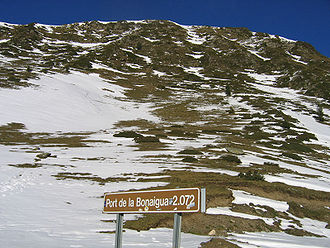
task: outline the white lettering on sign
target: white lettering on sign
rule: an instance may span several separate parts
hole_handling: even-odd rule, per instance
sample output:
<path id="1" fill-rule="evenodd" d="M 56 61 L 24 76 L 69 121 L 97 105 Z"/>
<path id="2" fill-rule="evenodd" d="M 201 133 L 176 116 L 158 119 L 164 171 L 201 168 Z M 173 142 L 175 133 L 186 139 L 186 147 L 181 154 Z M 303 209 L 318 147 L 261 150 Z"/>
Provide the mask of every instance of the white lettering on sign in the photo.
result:
<path id="1" fill-rule="evenodd" d="M 117 199 L 114 200 L 108 199 L 107 198 L 105 206 L 110 208 L 117 207 Z"/>
<path id="2" fill-rule="evenodd" d="M 103 213 L 133 213 L 142 212 L 146 213 L 153 212 L 199 212 L 200 210 L 200 188 L 188 188 L 186 189 L 172 189 L 144 191 L 121 192 L 111 193 L 106 193 L 105 195 L 104 208 Z"/>
<path id="3" fill-rule="evenodd" d="M 122 199 L 118 201 L 118 199 L 111 200 L 110 198 L 106 200 L 106 202 L 105 207 L 109 208 L 126 207 L 126 206 L 131 207 L 156 207 L 157 209 L 164 206 L 171 206 L 169 205 L 178 206 L 186 206 L 187 208 L 188 209 L 195 206 L 195 196 L 191 194 L 192 195 L 179 195 L 181 196 L 174 195 L 173 198 L 156 198 L 155 196 L 152 198 L 146 199 L 139 197 L 136 198 L 136 203 L 133 199 L 129 198 L 128 201 L 123 199 Z"/>
<path id="4" fill-rule="evenodd" d="M 142 199 L 141 197 L 137 197 L 136 200 L 136 207 L 154 207 L 159 208 L 165 206 L 169 206 L 170 204 L 170 199 L 168 198 L 156 198 L 156 197 L 149 199 Z"/>
<path id="5" fill-rule="evenodd" d="M 182 195 L 179 197 L 176 195 L 175 194 L 171 200 L 171 205 L 178 206 L 182 206 L 186 205 L 188 209 L 194 206 L 195 206 L 195 196 L 191 194 L 192 195 Z"/>

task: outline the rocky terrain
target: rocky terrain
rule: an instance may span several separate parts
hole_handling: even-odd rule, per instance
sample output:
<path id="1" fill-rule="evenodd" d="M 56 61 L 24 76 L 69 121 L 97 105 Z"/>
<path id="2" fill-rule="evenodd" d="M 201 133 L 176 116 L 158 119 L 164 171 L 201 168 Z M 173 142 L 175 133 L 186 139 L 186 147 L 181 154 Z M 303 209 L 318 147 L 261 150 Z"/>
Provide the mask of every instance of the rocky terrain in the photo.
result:
<path id="1" fill-rule="evenodd" d="M 309 44 L 269 34 L 252 32 L 245 28 L 233 28 L 202 26 L 186 26 L 168 21 L 146 21 L 101 22 L 97 21 L 56 26 L 38 24 L 20 25 L 0 23 L 0 242 L 8 247 L 41 247 L 46 244 L 51 247 L 106 247 L 114 241 L 114 216 L 101 214 L 103 192 L 149 188 L 205 187 L 207 191 L 207 214 L 187 214 L 183 216 L 182 231 L 188 236 L 183 236 L 181 247 L 276 247 L 290 243 L 299 246 L 327 247 L 330 237 L 329 187 L 330 183 L 329 164 L 330 159 L 329 95 L 330 59 L 320 54 Z M 125 224 L 124 247 L 142 243 L 147 247 L 170 247 L 173 216 L 166 214 L 127 216 Z M 13 236 L 21 234 L 22 239 L 14 241 Z M 169 235 L 168 240 L 159 239 L 160 235 Z"/>

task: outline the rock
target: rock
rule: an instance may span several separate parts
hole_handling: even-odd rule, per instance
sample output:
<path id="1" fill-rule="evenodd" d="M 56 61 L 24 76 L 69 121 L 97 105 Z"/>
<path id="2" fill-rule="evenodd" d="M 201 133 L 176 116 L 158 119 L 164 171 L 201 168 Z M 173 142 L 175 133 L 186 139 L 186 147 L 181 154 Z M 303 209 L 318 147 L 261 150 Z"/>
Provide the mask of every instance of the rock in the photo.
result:
<path id="1" fill-rule="evenodd" d="M 45 159 L 51 156 L 51 153 L 45 152 L 41 153 L 40 153 L 35 156 L 39 159 Z"/>
<path id="2" fill-rule="evenodd" d="M 230 147 L 229 147 L 224 148 L 228 151 L 227 152 L 238 155 L 244 155 L 244 151 L 242 149 Z"/>
<path id="3" fill-rule="evenodd" d="M 216 232 L 214 229 L 212 230 L 207 234 L 210 236 L 216 236 Z"/>

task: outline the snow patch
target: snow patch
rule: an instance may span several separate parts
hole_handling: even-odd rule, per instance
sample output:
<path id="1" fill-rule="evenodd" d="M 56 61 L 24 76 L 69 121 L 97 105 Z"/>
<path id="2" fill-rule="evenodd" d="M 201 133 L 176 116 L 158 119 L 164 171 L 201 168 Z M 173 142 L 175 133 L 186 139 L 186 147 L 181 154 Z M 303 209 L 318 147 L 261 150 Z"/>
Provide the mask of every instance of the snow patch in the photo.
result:
<path id="1" fill-rule="evenodd" d="M 196 33 L 195 28 L 194 26 L 184 25 L 179 25 L 187 31 L 187 36 L 186 41 L 190 42 L 190 43 L 199 45 L 203 44 L 206 40 L 206 38 L 205 37 L 201 37 Z"/>
<path id="2" fill-rule="evenodd" d="M 238 204 L 245 204 L 250 205 L 248 204 L 253 203 L 255 205 L 265 205 L 270 207 L 276 210 L 277 211 L 284 212 L 288 210 L 289 208 L 289 204 L 288 206 L 287 202 L 282 201 L 278 201 L 271 199 L 253 195 L 250 193 L 244 191 L 238 190 L 232 190 L 233 195 L 234 199 L 231 203 Z"/>
<path id="3" fill-rule="evenodd" d="M 318 248 L 328 248 L 329 246 L 330 239 L 328 238 L 306 237 L 294 236 L 281 232 L 276 233 L 274 232 L 269 233 L 265 232 L 253 233 L 248 233 L 240 234 L 231 233 L 231 235 L 229 238 L 232 242 L 243 248 L 278 248 L 282 247 L 299 248 L 311 248 L 309 247 Z"/>
<path id="4" fill-rule="evenodd" d="M 59 131 L 89 131 L 107 128 L 120 119 L 147 119 L 156 120 L 156 118 L 150 115 L 148 104 L 143 104 L 135 106 L 128 102 L 117 100 L 117 98 L 125 98 L 124 92 L 125 88 L 109 83 L 105 81 L 95 74 L 86 74 L 75 72 L 69 75 L 59 74 L 44 76 L 36 80 L 30 80 L 30 82 L 38 87 L 23 88 L 19 90 L 5 89 L 0 89 L 0 105 L 3 106 L 0 110 L 0 126 L 12 122 L 19 122 L 25 124 L 30 131 L 44 131 L 48 132 Z"/>

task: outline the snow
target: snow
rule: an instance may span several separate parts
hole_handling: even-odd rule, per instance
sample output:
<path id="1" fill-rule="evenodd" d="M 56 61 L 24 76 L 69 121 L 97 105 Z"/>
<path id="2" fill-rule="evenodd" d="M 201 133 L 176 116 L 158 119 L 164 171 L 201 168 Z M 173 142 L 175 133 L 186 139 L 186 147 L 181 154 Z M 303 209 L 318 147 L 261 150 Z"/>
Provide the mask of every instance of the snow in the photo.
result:
<path id="1" fill-rule="evenodd" d="M 295 186 L 302 187 L 315 190 L 327 192 L 330 192 L 330 186 L 329 188 L 330 183 L 328 178 L 309 178 L 301 176 L 286 173 L 282 173 L 277 176 L 269 175 L 265 175 L 265 180 L 269 182 L 280 182 L 289 185 Z"/>
<path id="2" fill-rule="evenodd" d="M 289 209 L 289 205 L 285 202 L 266 198 L 253 195 L 247 192 L 239 190 L 232 190 L 233 195 L 234 199 L 232 202 L 234 204 L 243 204 L 250 205 L 251 203 L 255 205 L 266 206 L 270 207 L 277 211 L 284 212 L 285 212 Z M 218 214 L 231 216 L 243 218 L 248 219 L 260 219 L 264 221 L 271 226 L 275 220 L 275 219 L 270 218 L 266 218 L 254 215 L 237 212 L 231 210 L 230 207 L 218 207 L 216 208 L 208 208 L 206 213 L 209 214 Z M 260 209 L 263 210 L 263 208 L 255 207 Z"/>
<path id="3" fill-rule="evenodd" d="M 126 20 L 126 22 L 130 23 L 139 24 L 147 24 L 147 20 Z"/>
<path id="4" fill-rule="evenodd" d="M 260 113 L 260 110 L 255 109 L 253 106 L 247 104 L 242 101 L 241 102 L 242 98 L 238 97 L 228 97 L 227 101 L 229 102 L 227 103 L 235 108 L 243 109 L 247 109 L 250 113 Z"/>
<path id="5" fill-rule="evenodd" d="M 300 123 L 300 127 L 307 129 L 311 132 L 315 134 L 319 142 L 318 143 L 329 147 L 330 145 L 330 126 L 316 121 L 312 116 L 301 113 L 288 109 L 283 111 L 284 113 L 297 119 Z M 313 143 L 315 143 L 314 140 Z"/>
<path id="6" fill-rule="evenodd" d="M 138 72 L 136 73 L 126 72 L 120 71 L 116 69 L 112 68 L 108 66 L 103 65 L 99 63 L 92 63 L 92 68 L 95 69 L 102 69 L 110 71 L 121 74 L 128 75 L 145 75 L 145 73 L 140 72 L 139 74 Z"/>
<path id="7" fill-rule="evenodd" d="M 106 188 L 95 185 L 74 184 L 70 182 L 59 182 L 53 183 L 46 175 L 38 176 L 26 187 L 20 190 L 15 189 L 0 198 L 0 212 L 5 212 L 6 215 L 0 215 L 0 239 L 5 247 L 70 247 L 79 245 L 81 247 L 108 247 L 113 243 L 114 235 L 106 235 L 99 233 L 101 231 L 114 230 L 114 223 L 101 222 L 99 219 L 102 215 L 103 219 L 114 218 L 110 216 L 105 216 L 101 214 L 101 209 L 103 205 L 103 198 L 95 199 L 95 196 L 102 195 Z M 109 189 L 114 190 L 135 188 L 136 189 L 151 186 L 155 186 L 158 184 L 141 184 L 134 182 L 134 187 L 132 183 L 113 183 L 113 185 L 108 185 Z M 137 233 L 127 237 L 128 242 L 131 238 L 134 242 Z M 126 220 L 132 217 L 126 216 Z M 89 200 L 89 198 L 94 198 L 94 200 Z"/>
<path id="8" fill-rule="evenodd" d="M 238 204 L 245 204 L 250 205 L 248 204 L 253 203 L 255 205 L 265 205 L 270 207 L 276 210 L 277 211 L 284 212 L 288 210 L 289 209 L 289 205 L 285 202 L 281 201 L 278 201 L 262 197 L 256 196 L 244 191 L 238 190 L 232 190 L 233 195 L 234 199 L 231 203 Z"/>
<path id="9" fill-rule="evenodd" d="M 262 232 L 260 233 L 250 233 L 238 234 L 232 233 L 229 238 L 236 244 L 240 247 L 245 248 L 278 248 L 282 247 L 299 248 L 311 248 L 309 247 L 318 248 L 328 248 L 330 240 L 329 238 L 324 238 L 292 236 L 283 232 L 276 233 L 272 232 L 268 233 Z"/>
<path id="10" fill-rule="evenodd" d="M 0 43 L 5 43 L 9 41 L 9 39 L 2 39 L 4 40 L 0 40 Z"/>
<path id="11" fill-rule="evenodd" d="M 260 74 L 253 72 L 244 72 L 242 73 L 246 74 L 254 79 L 259 83 L 263 84 L 264 85 L 274 85 L 276 82 L 277 78 L 283 76 L 281 75 L 274 75 Z"/>
<path id="12" fill-rule="evenodd" d="M 161 40 L 158 39 L 151 39 L 147 37 L 143 37 L 144 39 L 150 42 L 157 42 Z"/>
<path id="13" fill-rule="evenodd" d="M 248 50 L 248 51 L 256 56 L 264 61 L 272 60 L 270 58 L 266 58 L 262 56 L 256 51 L 252 50 Z"/>
<path id="14" fill-rule="evenodd" d="M 222 36 L 222 37 L 233 42 L 235 42 L 239 39 L 235 38 L 229 38 L 223 35 Z"/>
<path id="15" fill-rule="evenodd" d="M 130 63 L 126 63 L 126 65 L 134 69 L 140 69 L 143 67 L 137 64 Z"/>
<path id="16" fill-rule="evenodd" d="M 290 39 L 280 36 L 276 35 L 271 35 L 270 33 L 269 37 L 272 39 L 278 39 L 278 38 L 282 41 L 289 43 L 294 43 L 298 41 Z"/>
<path id="17" fill-rule="evenodd" d="M 51 33 L 53 32 L 53 28 L 57 26 L 60 26 L 58 25 L 49 25 L 37 23 L 36 22 L 35 27 L 39 28 L 43 28 L 43 29 L 47 30 L 47 32 Z"/>
<path id="18" fill-rule="evenodd" d="M 272 225 L 276 221 L 280 221 L 280 225 L 282 229 L 287 229 L 293 227 L 307 231 L 322 236 L 322 238 L 316 237 L 298 237 L 289 235 L 283 232 L 273 233 L 265 233 L 261 232 L 257 233 L 245 233 L 243 234 L 231 233 L 229 239 L 234 243 L 241 247 L 257 247 L 268 248 L 287 247 L 289 243 L 291 247 L 296 247 L 300 248 L 309 247 L 327 247 L 330 240 L 330 230 L 326 228 L 327 223 L 325 222 L 314 220 L 307 218 L 299 218 L 287 212 L 290 206 L 286 202 L 269 199 L 263 197 L 255 196 L 249 193 L 239 190 L 232 190 L 234 199 L 232 203 L 237 204 L 245 204 L 249 205 L 251 203 L 255 205 L 268 206 L 278 211 L 285 212 L 294 220 L 289 220 L 277 217 L 273 219 L 233 211 L 228 207 L 208 208 L 206 214 L 218 214 L 250 219 L 258 219 L 262 220 L 267 224 Z M 263 210 L 263 208 L 254 206 L 257 209 Z"/>
<path id="19" fill-rule="evenodd" d="M 24 88 L 20 90 L 0 89 L 0 105 L 5 107 L 0 108 L 0 125 L 12 122 L 24 123 L 29 130 L 37 132 L 40 131 L 52 132 L 57 131 L 82 131 L 86 130 L 91 131 L 107 128 L 116 121 L 121 118 L 136 119 L 150 119 L 154 120 L 156 118 L 147 113 L 148 105 L 143 104 L 136 107 L 128 102 L 118 100 L 125 98 L 124 93 L 125 89 L 119 86 L 108 83 L 95 74 L 85 74 L 74 71 L 71 75 L 59 74 L 43 76 L 39 79 L 30 81 L 37 87 Z"/>
<path id="20" fill-rule="evenodd" d="M 286 54 L 287 54 L 292 57 L 292 59 L 296 62 L 301 63 L 305 65 L 309 64 L 308 63 L 303 61 L 301 61 L 301 56 L 291 54 L 291 53 L 287 51 Z"/>
<path id="21" fill-rule="evenodd" d="M 203 80 L 222 80 L 224 79 L 214 78 L 206 77 L 202 74 L 199 72 L 204 70 L 204 68 L 202 67 L 191 67 L 185 68 L 187 67 L 182 67 L 185 72 L 188 73 L 193 74 L 199 77 Z M 189 82 L 188 80 L 187 82 Z"/>
<path id="22" fill-rule="evenodd" d="M 40 42 L 53 45 L 56 44 L 63 45 L 68 44 L 74 46 L 85 48 L 85 49 L 98 47 L 98 46 L 110 44 L 110 43 L 114 41 L 110 41 L 105 43 L 85 43 L 69 41 L 57 40 L 53 40 L 49 38 L 45 38 Z"/>
<path id="23" fill-rule="evenodd" d="M 206 105 L 195 107 L 194 109 L 198 111 L 217 111 L 222 108 L 222 105 L 218 104 L 213 104 L 211 105 Z"/>
<path id="24" fill-rule="evenodd" d="M 278 164 L 278 167 L 288 169 L 301 174 L 305 174 L 307 176 L 299 176 L 295 174 L 284 173 L 276 175 L 265 175 L 265 180 L 269 182 L 280 182 L 285 184 L 294 186 L 303 187 L 315 190 L 319 190 L 329 192 L 330 187 L 330 175 L 319 170 L 324 164 L 307 161 L 306 164 L 311 167 L 306 167 L 300 166 L 286 162 L 276 159 L 273 160 L 269 159 L 261 158 L 262 154 L 250 152 L 240 157 L 243 165 L 248 165 L 251 163 L 257 163 L 262 164 L 268 162 Z M 309 174 L 313 177 L 308 177 Z M 279 154 L 274 154 L 277 156 Z"/>
<path id="25" fill-rule="evenodd" d="M 186 41 L 190 42 L 190 43 L 199 45 L 203 44 L 206 40 L 205 37 L 201 37 L 196 33 L 195 28 L 194 26 L 185 25 L 181 25 L 177 24 L 178 25 L 186 30 L 187 34 L 187 36 Z"/>
<path id="26" fill-rule="evenodd" d="M 211 208 L 207 209 L 206 214 L 222 215 L 226 215 L 230 216 L 243 218 L 248 219 L 260 219 L 264 221 L 265 221 L 266 224 L 271 225 L 273 224 L 274 220 L 270 218 L 266 218 L 252 215 L 243 213 L 237 212 L 232 211 L 229 207 L 218 207 L 216 208 Z"/>
<path id="27" fill-rule="evenodd" d="M 14 58 L 6 57 L 0 54 L 0 63 L 11 63 L 9 62 L 14 61 L 17 59 Z"/>
<path id="28" fill-rule="evenodd" d="M 193 164 L 183 165 L 181 156 L 168 160 L 168 156 L 176 157 L 177 151 L 190 147 L 201 148 L 215 141 L 214 135 L 200 135 L 195 139 L 170 138 L 166 140 L 168 148 L 162 152 L 165 158 L 152 159 L 147 156 L 160 155 L 159 151 L 139 151 L 132 139 L 116 138 L 112 135 L 119 130 L 113 128 L 116 121 L 142 119 L 158 122 L 160 120 L 151 114 L 152 105 L 130 101 L 125 95 L 126 88 L 111 83 L 116 81 L 105 80 L 94 74 L 88 74 L 72 71 L 72 74 L 61 74 L 43 75 L 38 79 L 29 81 L 35 86 L 18 90 L 0 89 L 0 125 L 15 122 L 24 123 L 27 128 L 26 132 L 52 132 L 51 136 L 56 137 L 66 132 L 95 132 L 87 135 L 86 139 L 96 141 L 88 147 L 39 146 L 31 144 L 8 146 L 0 145 L 0 173 L 0 243 L 8 248 L 21 247 L 110 247 L 114 241 L 114 234 L 104 234 L 99 232 L 114 231 L 114 223 L 100 220 L 114 220 L 115 216 L 101 214 L 103 204 L 101 196 L 107 191 L 113 191 L 137 189 L 168 185 L 163 182 L 139 182 L 138 179 L 145 178 L 161 179 L 162 176 L 147 176 L 153 173 L 161 173 L 164 169 L 223 174 L 231 176 L 239 176 L 237 171 L 222 169 L 199 167 Z M 231 234 L 230 239 L 241 247 L 292 247 L 329 247 L 329 230 L 325 228 L 327 223 L 306 218 L 298 218 L 289 214 L 291 218 L 298 221 L 301 226 L 291 220 L 277 218 L 267 218 L 233 211 L 230 207 L 208 208 L 207 214 L 222 214 L 249 219 L 260 219 L 271 225 L 275 221 L 280 220 L 282 229 L 294 227 L 326 236 L 326 238 L 292 236 L 284 233 L 257 233 Z M 289 159 L 279 157 L 279 150 L 256 146 L 264 151 L 261 153 L 244 150 L 245 155 L 240 156 L 242 166 L 247 167 L 254 163 L 272 162 L 278 164 L 280 168 L 291 169 L 293 173 L 284 173 L 264 176 L 267 182 L 279 182 L 290 185 L 329 192 L 330 178 L 328 173 L 329 161 L 322 160 L 314 161 L 307 156 L 302 157 L 306 167 L 300 166 Z M 281 97 L 310 108 L 313 98 L 302 98 L 296 90 L 275 87 L 278 77 L 283 76 L 276 72 L 272 74 L 260 74 L 246 69 L 245 73 L 257 82 L 248 84 L 262 91 L 259 95 L 276 98 Z M 138 232 L 128 229 L 124 234 L 124 247 L 171 247 L 172 230 L 161 228 Z M 330 126 L 318 122 L 306 112 L 297 111 L 292 104 L 286 104 L 283 112 L 297 120 L 297 131 L 306 130 L 315 134 L 318 140 L 310 143 L 329 147 L 330 139 Z M 288 213 L 288 203 L 258 196 L 241 190 L 232 190 L 234 199 L 233 204 L 254 204 L 254 209 L 265 210 L 262 206 L 267 206 L 279 211 Z M 244 101 L 241 94 L 234 97 L 226 97 L 228 104 L 249 113 L 261 113 L 256 108 Z M 201 241 L 207 241 L 209 237 L 182 233 L 182 247 L 198 247 Z M 10 166 L 25 163 L 35 164 L 36 154 L 43 151 L 55 154 L 57 158 L 48 158 L 39 163 L 37 168 L 22 168 Z M 202 44 L 207 40 L 196 32 L 197 27 L 179 25 L 187 31 L 187 41 L 196 44 Z M 210 104 L 206 102 L 201 105 L 192 105 L 191 108 L 199 111 L 224 111 L 221 104 Z M 202 94 L 186 90 L 177 90 L 175 97 L 179 96 L 181 100 L 202 97 Z M 204 80 L 212 79 L 203 75 L 203 67 L 183 67 L 184 71 L 195 75 Z M 102 184 L 86 179 L 80 173 L 89 173 L 88 176 L 102 179 L 111 178 L 125 179 Z M 109 43 L 80 43 L 44 40 L 43 42 L 64 43 L 91 48 Z M 93 69 L 103 69 L 122 74 L 138 74 L 125 72 L 97 63 L 92 63 Z M 224 152 L 224 148 L 214 148 L 197 157 L 219 158 L 213 152 Z M 74 179 L 57 180 L 54 176 L 60 173 L 70 173 L 81 177 Z M 278 127 L 265 122 L 264 131 L 270 133 L 281 131 Z M 260 59 L 267 60 L 255 50 L 252 42 L 248 50 Z M 237 122 L 238 126 L 231 129 L 241 129 L 252 120 Z M 152 59 L 146 55 L 134 54 L 144 59 L 145 63 L 152 63 Z M 304 63 L 299 56 L 288 53 L 296 62 Z M 201 53 L 195 52 L 187 55 L 197 59 L 201 58 Z M 141 65 L 126 63 L 132 69 L 142 69 Z M 273 160 L 264 158 L 264 154 L 271 154 L 279 158 Z M 154 70 L 153 75 L 166 76 L 164 72 Z M 10 59 L 0 55 L 1 62 L 10 62 Z M 37 24 L 51 32 L 52 26 Z M 284 141 L 284 137 L 276 136 L 272 140 Z M 133 219 L 137 216 L 125 215 L 125 219 Z M 218 96 L 225 97 L 225 92 L 218 92 Z M 203 84 L 201 88 L 207 89 L 209 85 Z M 208 122 L 200 122 L 193 125 L 202 125 Z M 135 23 L 147 23 L 144 21 L 131 21 Z M 12 27 L 1 22 L 0 26 Z M 145 37 L 149 42 L 158 41 Z M 122 50 L 134 53 L 130 48 Z M 138 177 L 140 173 L 149 173 Z"/>
<path id="29" fill-rule="evenodd" d="M 133 54 L 136 56 L 141 58 L 145 60 L 145 62 L 149 64 L 152 63 L 152 59 L 147 56 L 135 53 L 134 52 L 132 49 L 129 49 L 121 48 L 121 50 L 132 53 Z"/>
<path id="30" fill-rule="evenodd" d="M 103 140 L 107 143 L 93 143 L 93 147 L 70 147 L 52 146 L 42 147 L 34 152 L 25 152 L 38 146 L 31 145 L 9 146 L 0 145 L 0 160 L 2 165 L 29 163 L 34 164 L 36 153 L 49 152 L 57 156 L 40 163 L 41 167 L 33 168 L 23 168 L 8 166 L 0 166 L 0 243 L 9 248 L 24 247 L 110 247 L 114 242 L 114 234 L 105 234 L 99 232 L 115 230 L 115 223 L 100 220 L 115 220 L 115 215 L 102 215 L 103 192 L 124 190 L 141 189 L 167 185 L 162 182 L 136 182 L 142 176 L 130 178 L 130 175 L 141 173 L 158 173 L 173 166 L 171 163 L 163 164 L 147 162 L 142 158 L 147 152 L 136 150 L 131 139 L 113 137 L 112 125 L 117 121 L 141 118 L 153 121 L 159 120 L 150 114 L 149 104 L 129 102 L 125 96 L 125 88 L 109 83 L 94 74 L 85 74 L 73 71 L 71 75 L 61 74 L 45 75 L 36 80 L 29 81 L 36 86 L 18 90 L 0 89 L 1 119 L 0 126 L 14 121 L 26 124 L 27 132 L 55 132 L 51 137 L 55 137 L 66 131 L 93 131 L 98 132 L 87 135 L 88 140 Z M 124 233 L 123 247 L 171 247 L 172 229 L 156 229 L 143 232 L 128 230 Z M 182 247 L 197 247 L 202 241 L 207 241 L 209 237 L 182 233 Z M 103 178 L 127 178 L 127 181 L 108 182 L 104 185 L 86 179 L 81 173 L 90 173 L 89 176 Z M 78 179 L 56 180 L 54 176 L 61 172 L 77 175 Z M 130 215 L 125 215 L 125 219 L 135 219 Z"/>
<path id="31" fill-rule="evenodd" d="M 0 22 L 0 27 L 13 28 L 13 27 L 19 25 L 17 24 L 11 24 L 3 22 Z"/>
<path id="32" fill-rule="evenodd" d="M 201 54 L 189 54 L 187 53 L 186 55 L 190 56 L 196 59 L 199 59 L 205 55 Z"/>
<path id="33" fill-rule="evenodd" d="M 161 72 L 156 70 L 153 70 L 153 74 L 159 76 L 160 77 L 168 75 L 164 72 Z"/>
<path id="34" fill-rule="evenodd" d="M 191 171 L 198 172 L 215 173 L 223 174 L 233 176 L 238 176 L 239 173 L 234 171 L 223 169 L 212 169 L 201 167 L 195 167 L 192 169 L 188 169 Z M 186 168 L 182 168 L 181 170 L 187 170 Z M 179 170 L 181 169 L 177 169 L 175 170 Z"/>
<path id="35" fill-rule="evenodd" d="M 147 56 L 142 55 L 134 53 L 134 55 L 135 55 L 144 59 L 147 64 L 151 64 L 152 63 L 152 59 Z"/>

